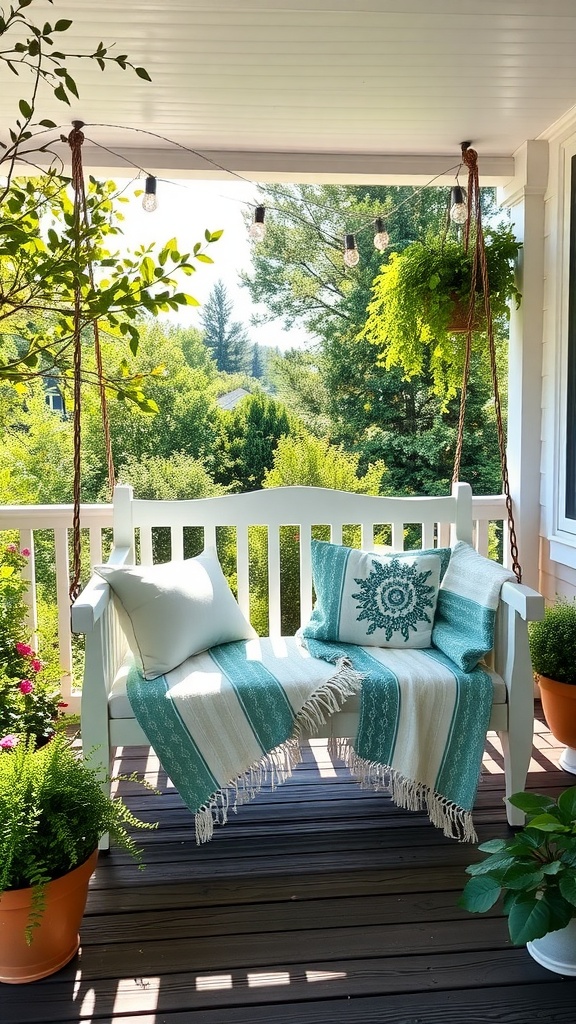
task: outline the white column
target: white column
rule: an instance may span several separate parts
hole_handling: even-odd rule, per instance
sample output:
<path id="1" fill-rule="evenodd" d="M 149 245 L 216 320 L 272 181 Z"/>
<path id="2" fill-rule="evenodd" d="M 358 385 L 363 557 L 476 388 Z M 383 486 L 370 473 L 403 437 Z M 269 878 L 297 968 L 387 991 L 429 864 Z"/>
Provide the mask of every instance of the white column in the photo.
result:
<path id="1" fill-rule="evenodd" d="M 508 463 L 511 494 L 513 502 L 520 563 L 523 570 L 523 582 L 538 590 L 540 515 L 540 473 L 542 350 L 544 294 L 544 198 L 548 177 L 548 142 L 529 140 L 515 154 L 515 177 L 502 191 L 501 204 L 510 208 L 515 232 L 523 244 L 519 260 L 518 275 L 522 301 L 520 308 L 512 310 L 510 325 L 508 404 Z"/>

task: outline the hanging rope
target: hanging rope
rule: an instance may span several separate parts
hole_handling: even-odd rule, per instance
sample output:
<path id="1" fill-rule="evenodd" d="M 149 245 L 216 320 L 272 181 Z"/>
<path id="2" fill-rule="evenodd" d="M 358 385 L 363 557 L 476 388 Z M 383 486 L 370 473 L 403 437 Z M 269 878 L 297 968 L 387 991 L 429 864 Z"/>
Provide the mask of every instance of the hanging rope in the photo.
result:
<path id="1" fill-rule="evenodd" d="M 508 471 L 505 438 L 498 382 L 495 343 L 484 235 L 482 227 L 479 176 L 476 151 L 463 144 L 462 151 L 462 160 L 468 169 L 467 205 L 468 213 L 464 236 L 464 247 L 468 251 L 472 231 L 474 248 L 466 336 L 466 344 L 456 447 L 452 482 L 459 481 L 463 444 L 465 415 L 471 356 L 472 334 L 474 327 L 477 284 L 481 282 L 483 294 L 491 374 L 494 398 L 503 488 L 506 506 L 512 567 L 518 581 L 522 580 L 522 571 L 518 559 L 518 549 Z"/>
<path id="2" fill-rule="evenodd" d="M 81 558 L 80 506 L 81 502 L 81 400 L 82 348 L 81 285 L 78 269 L 74 292 L 73 345 L 73 370 L 74 374 L 73 393 L 74 408 L 73 417 L 73 548 L 72 573 L 69 593 L 72 602 L 80 592 Z M 82 162 L 82 145 L 85 137 L 81 130 L 83 123 L 75 120 L 73 129 L 68 137 L 71 153 L 72 184 L 74 191 L 74 231 L 76 264 L 78 268 L 81 251 L 81 230 L 89 227 L 89 221 Z M 107 402 L 104 383 L 102 357 L 98 324 L 93 320 L 94 345 L 107 464 L 109 490 L 113 490 L 115 479 Z M 94 289 L 93 266 L 89 259 L 88 270 L 90 285 Z"/>

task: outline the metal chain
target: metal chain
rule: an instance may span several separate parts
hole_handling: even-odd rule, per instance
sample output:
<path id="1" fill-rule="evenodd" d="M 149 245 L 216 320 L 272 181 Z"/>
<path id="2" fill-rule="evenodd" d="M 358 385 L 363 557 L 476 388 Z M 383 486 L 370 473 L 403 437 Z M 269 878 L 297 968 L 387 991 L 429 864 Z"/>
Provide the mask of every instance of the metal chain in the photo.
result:
<path id="1" fill-rule="evenodd" d="M 468 249 L 471 228 L 474 229 L 474 251 L 467 327 L 465 360 L 453 477 L 453 482 L 459 479 L 463 444 L 466 401 L 470 367 L 471 343 L 475 309 L 476 289 L 479 270 L 483 291 L 491 375 L 493 389 L 503 488 L 506 506 L 512 569 L 518 581 L 522 581 L 522 571 L 519 558 L 512 500 L 510 491 L 505 438 L 498 381 L 495 343 L 484 235 L 482 226 L 477 154 L 472 148 L 462 146 L 462 160 L 468 169 L 468 193 L 467 197 L 468 213 L 464 243 Z"/>

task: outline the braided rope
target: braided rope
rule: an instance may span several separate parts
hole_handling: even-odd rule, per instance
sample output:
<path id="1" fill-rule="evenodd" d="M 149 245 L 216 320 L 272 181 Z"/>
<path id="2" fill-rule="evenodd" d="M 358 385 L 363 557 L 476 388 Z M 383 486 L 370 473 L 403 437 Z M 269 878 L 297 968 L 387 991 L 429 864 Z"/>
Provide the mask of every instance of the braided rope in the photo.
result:
<path id="1" fill-rule="evenodd" d="M 81 494 L 81 379 L 82 375 L 81 308 L 81 284 L 77 277 L 74 292 L 73 339 L 73 370 L 74 374 L 73 391 L 74 408 L 73 413 L 73 520 L 72 524 L 73 542 L 72 571 L 69 592 L 70 598 L 73 602 L 80 593 L 81 561 L 81 537 L 80 516 Z M 82 145 L 85 137 L 81 130 L 82 122 L 74 122 L 74 127 L 68 137 L 71 153 L 72 184 L 74 191 L 74 214 L 75 258 L 78 266 L 79 262 L 81 241 L 80 237 L 82 224 L 88 227 L 88 212 L 84 182 L 82 159 Z M 108 412 L 103 375 L 103 368 L 98 324 L 93 321 L 94 341 L 108 472 L 109 489 L 113 489 L 115 476 L 112 452 Z M 93 264 L 89 260 L 88 269 L 90 284 L 94 288 Z"/>
<path id="2" fill-rule="evenodd" d="M 518 581 L 522 579 L 512 501 L 510 490 L 505 438 L 498 381 L 494 332 L 484 235 L 482 225 L 477 153 L 469 147 L 462 146 L 462 160 L 468 169 L 468 182 L 467 197 L 468 215 L 464 238 L 465 249 L 469 247 L 472 227 L 474 250 L 466 338 L 466 347 L 453 477 L 453 483 L 459 480 L 464 434 L 464 426 L 467 392 L 470 368 L 471 347 L 477 285 L 479 274 L 483 291 L 491 376 L 493 389 L 503 488 L 506 506 L 512 569 Z"/>

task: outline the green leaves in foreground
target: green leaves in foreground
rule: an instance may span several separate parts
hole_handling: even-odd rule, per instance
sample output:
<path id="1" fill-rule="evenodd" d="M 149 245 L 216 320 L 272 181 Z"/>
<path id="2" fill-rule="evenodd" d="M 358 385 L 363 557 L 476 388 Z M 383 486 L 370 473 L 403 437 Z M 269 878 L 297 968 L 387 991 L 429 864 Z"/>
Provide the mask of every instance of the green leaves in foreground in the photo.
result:
<path id="1" fill-rule="evenodd" d="M 503 910 L 508 916 L 509 933 L 512 943 L 520 945 L 566 926 L 576 914 L 576 785 L 563 792 L 556 801 L 549 797 L 521 792 L 510 797 L 510 803 L 525 812 L 527 818 L 525 827 L 508 840 L 494 839 L 480 845 L 478 850 L 489 855 L 484 860 L 466 868 L 471 877 L 464 889 L 459 905 L 472 912 L 479 913 L 489 911 L 503 894 Z"/>

